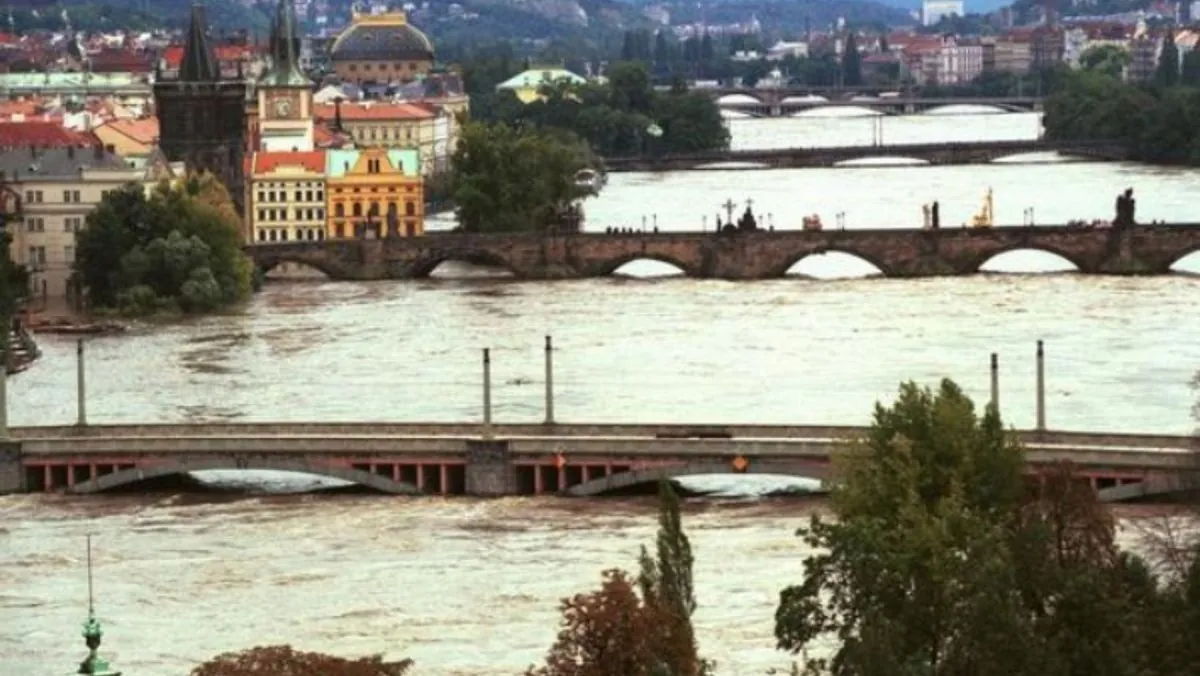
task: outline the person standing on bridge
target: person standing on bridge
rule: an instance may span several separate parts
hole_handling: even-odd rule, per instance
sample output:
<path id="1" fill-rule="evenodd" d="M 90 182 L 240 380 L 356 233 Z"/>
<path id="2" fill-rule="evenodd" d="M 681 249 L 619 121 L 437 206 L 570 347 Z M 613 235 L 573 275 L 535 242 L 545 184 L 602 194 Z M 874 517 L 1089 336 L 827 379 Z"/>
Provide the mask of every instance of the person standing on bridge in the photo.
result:
<path id="1" fill-rule="evenodd" d="M 940 226 L 940 212 L 939 203 L 936 199 L 932 204 L 931 211 L 931 221 L 932 229 L 937 230 Z"/>

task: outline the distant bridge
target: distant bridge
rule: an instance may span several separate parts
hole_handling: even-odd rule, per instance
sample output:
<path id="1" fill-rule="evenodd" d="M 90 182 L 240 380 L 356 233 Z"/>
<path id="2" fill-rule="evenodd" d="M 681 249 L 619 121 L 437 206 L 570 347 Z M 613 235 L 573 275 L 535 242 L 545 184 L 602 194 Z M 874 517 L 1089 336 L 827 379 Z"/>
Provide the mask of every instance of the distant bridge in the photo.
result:
<path id="1" fill-rule="evenodd" d="M 1174 263 L 1200 248 L 1200 224 L 1140 225 L 1121 229 L 1060 226 L 948 227 L 941 229 L 785 230 L 727 233 L 681 232 L 663 233 L 495 234 L 446 233 L 412 237 L 257 243 L 244 248 L 260 269 L 269 270 L 283 262 L 300 263 L 340 280 L 405 279 L 428 277 L 439 264 L 451 260 L 499 267 L 522 279 L 594 278 L 609 275 L 625 264 L 643 258 L 671 264 L 690 277 L 735 280 L 784 278 L 793 265 L 808 256 L 839 252 L 859 257 L 890 277 L 920 277 L 976 274 L 992 257 L 1017 249 L 1032 249 L 1056 254 L 1071 262 L 1083 274 L 1167 274 Z"/>
<path id="2" fill-rule="evenodd" d="M 666 155 L 606 158 L 604 162 L 608 172 L 645 171 L 729 170 L 728 164 L 754 164 L 764 169 L 830 167 L 849 162 L 879 158 L 920 160 L 935 165 L 986 164 L 1002 158 L 1035 153 L 1059 153 L 1064 159 L 1082 161 L 1121 161 L 1127 158 L 1128 152 L 1122 145 L 1108 141 L 1007 140 L 954 143 L 927 143 L 714 151 Z"/>
<path id="3" fill-rule="evenodd" d="M 360 484 L 386 493 L 500 496 L 557 493 L 576 496 L 600 495 L 659 480 L 704 474 L 774 474 L 819 479 L 830 478 L 830 459 L 866 433 L 868 428 L 843 426 L 526 424 L 521 425 L 358 423 L 186 424 L 73 426 L 12 428 L 12 441 L 0 443 L 0 493 L 58 491 L 94 493 L 170 475 L 207 470 L 279 470 L 320 475 Z M 1026 447 L 1030 473 L 1035 475 L 1054 463 L 1068 462 L 1107 499 L 1132 499 L 1187 488 L 1196 469 L 1196 439 L 1182 436 L 1038 431 L 1016 432 Z"/>
<path id="4" fill-rule="evenodd" d="M 890 115 L 910 115 L 950 106 L 980 106 L 994 108 L 1002 112 L 1038 112 L 1042 110 L 1044 99 L 1040 97 L 1009 96 L 1003 97 L 899 97 L 871 98 L 860 97 L 830 100 L 818 97 L 807 97 L 782 90 L 729 90 L 722 93 L 714 93 L 721 108 L 743 112 L 756 116 L 775 117 L 790 115 L 816 109 L 844 107 L 863 108 Z M 753 100 L 733 101 L 723 98 L 735 95 L 742 96 Z"/>

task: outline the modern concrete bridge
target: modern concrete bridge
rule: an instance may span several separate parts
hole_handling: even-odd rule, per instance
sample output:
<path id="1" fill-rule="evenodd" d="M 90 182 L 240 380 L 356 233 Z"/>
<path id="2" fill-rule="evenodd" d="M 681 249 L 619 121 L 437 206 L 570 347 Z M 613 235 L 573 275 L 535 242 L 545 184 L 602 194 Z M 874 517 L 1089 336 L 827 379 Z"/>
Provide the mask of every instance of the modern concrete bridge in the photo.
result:
<path id="1" fill-rule="evenodd" d="M 867 432 L 866 428 L 837 426 L 537 424 L 337 423 L 219 423 L 215 424 L 103 425 L 11 428 L 11 441 L 0 444 L 0 493 L 54 491 L 95 493 L 160 477 L 194 471 L 224 469 L 293 471 L 332 477 L 395 494 L 477 495 L 481 496 L 559 494 L 590 497 L 661 479 L 706 474 L 769 474 L 828 479 L 831 459 Z M 1015 432 L 1026 446 L 1030 472 L 1035 474 L 1054 463 L 1069 462 L 1106 497 L 1129 499 L 1177 489 L 1195 468 L 1196 439 L 1181 436 L 1040 431 Z"/>
<path id="2" fill-rule="evenodd" d="M 1176 224 L 1111 229 L 1058 226 L 1014 226 L 983 228 L 947 227 L 942 229 L 782 230 L 716 234 L 709 232 L 544 235 L 539 233 L 496 235 L 449 233 L 407 238 L 326 240 L 251 244 L 245 248 L 260 269 L 268 270 L 283 262 L 301 263 L 340 280 L 402 279 L 426 278 L 440 263 L 451 260 L 502 267 L 522 279 L 572 279 L 608 276 L 626 263 L 644 258 L 672 264 L 689 277 L 739 280 L 783 278 L 794 264 L 808 256 L 837 252 L 854 255 L 874 265 L 887 277 L 925 277 L 975 274 L 990 258 L 1015 249 L 1033 249 L 1061 255 L 1085 274 L 1166 274 L 1179 259 L 1200 249 L 1200 225 Z"/>
<path id="3" fill-rule="evenodd" d="M 605 169 L 610 172 L 647 171 L 730 170 L 729 164 L 751 164 L 763 169 L 830 167 L 856 161 L 881 158 L 919 160 L 934 165 L 986 164 L 1002 158 L 1039 153 L 1057 153 L 1065 160 L 1090 161 L 1119 161 L 1127 158 L 1127 150 L 1122 146 L 1109 141 L 1052 141 L 1032 139 L 1028 140 L 986 141 L 955 143 L 927 143 L 714 151 L 667 155 L 605 158 Z"/>
<path id="4" fill-rule="evenodd" d="M 939 108 L 964 105 L 989 107 L 1001 112 L 1037 112 L 1042 110 L 1044 99 L 1037 97 L 941 97 L 937 98 L 900 96 L 883 98 L 859 98 L 843 99 L 805 98 L 802 94 L 771 90 L 741 90 L 724 93 L 718 101 L 719 107 L 761 117 L 777 117 L 797 114 L 808 110 L 843 107 L 862 108 L 890 115 L 912 115 Z M 731 101 L 725 98 L 732 95 L 740 95 L 754 100 Z"/>

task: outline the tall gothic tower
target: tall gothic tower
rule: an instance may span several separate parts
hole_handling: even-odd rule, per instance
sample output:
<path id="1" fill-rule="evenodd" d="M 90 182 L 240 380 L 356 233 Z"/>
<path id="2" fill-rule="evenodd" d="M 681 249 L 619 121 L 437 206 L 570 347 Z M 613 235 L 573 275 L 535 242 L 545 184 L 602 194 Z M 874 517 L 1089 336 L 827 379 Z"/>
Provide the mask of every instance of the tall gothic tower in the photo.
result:
<path id="1" fill-rule="evenodd" d="M 246 83 L 240 79 L 223 79 L 219 65 L 207 36 L 207 23 L 203 5 L 195 4 L 192 8 L 191 20 L 177 77 L 173 79 L 156 78 L 154 88 L 155 104 L 160 126 L 159 146 L 170 161 L 184 161 L 190 170 L 208 171 L 219 177 L 226 186 L 239 213 L 243 213 L 244 193 L 244 162 L 246 139 Z"/>
<path id="2" fill-rule="evenodd" d="M 299 49 L 293 0 L 279 0 L 272 28 L 270 45 L 271 65 L 257 83 L 259 130 L 261 141 L 259 150 L 278 151 L 313 151 L 313 84 L 300 69 L 298 55 Z"/>

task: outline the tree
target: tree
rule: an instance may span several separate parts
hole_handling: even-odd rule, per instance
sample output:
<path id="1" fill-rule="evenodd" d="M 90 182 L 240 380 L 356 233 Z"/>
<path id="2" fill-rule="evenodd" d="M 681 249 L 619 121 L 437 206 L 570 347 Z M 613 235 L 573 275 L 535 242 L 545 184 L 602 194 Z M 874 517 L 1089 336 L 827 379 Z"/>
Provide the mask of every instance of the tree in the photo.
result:
<path id="1" fill-rule="evenodd" d="M 1104 44 L 1087 48 L 1080 56 L 1080 65 L 1083 69 L 1101 73 L 1117 79 L 1121 78 L 1125 69 L 1131 62 L 1131 56 L 1128 50 L 1118 45 Z"/>
<path id="2" fill-rule="evenodd" d="M 842 83 L 846 86 L 862 86 L 861 54 L 858 49 L 856 35 L 852 31 L 847 33 L 842 58 Z"/>
<path id="3" fill-rule="evenodd" d="M 1176 635 L 1193 634 L 1182 591 L 1162 591 L 1142 560 L 1117 550 L 1112 519 L 1091 488 L 1067 466 L 1052 467 L 1032 486 L 1024 480 L 1024 452 L 1004 430 L 994 407 L 977 417 L 969 399 L 949 380 L 935 392 L 907 383 L 892 407 L 877 406 L 871 428 L 861 442 L 837 462 L 831 504 L 836 522 L 815 517 L 800 534 L 819 553 L 806 559 L 803 583 L 783 590 L 775 621 L 779 648 L 798 652 L 822 635 L 834 634 L 841 644 L 830 660 L 809 660 L 808 668 L 829 670 L 837 676 L 951 676 L 962 674 L 1029 676 L 1048 673 L 1181 676 L 1187 672 L 1158 668 L 1163 653 L 1191 655 Z"/>
<path id="4" fill-rule="evenodd" d="M 1155 80 L 1161 87 L 1172 87 L 1178 84 L 1180 77 L 1180 64 L 1178 48 L 1175 43 L 1173 31 L 1168 30 L 1163 39 L 1163 43 L 1155 76 Z"/>
<path id="5" fill-rule="evenodd" d="M 143 187 L 134 184 L 110 192 L 87 218 L 87 227 L 79 234 L 75 270 L 94 307 L 118 309 L 129 314 L 143 314 L 166 310 L 201 313 L 241 301 L 251 293 L 253 265 L 241 248 L 240 224 L 226 190 L 213 176 L 191 175 L 173 185 L 162 183 L 148 197 Z"/>
<path id="6" fill-rule="evenodd" d="M 600 590 L 563 600 L 561 607 L 563 618 L 561 629 L 541 668 L 528 670 L 527 676 L 703 676 L 709 673 L 712 665 L 699 657 L 690 617 L 696 606 L 692 582 L 692 556 L 689 541 L 682 528 L 679 499 L 668 482 L 662 481 L 659 488 L 659 527 L 654 558 L 643 546 L 640 558 L 641 569 L 635 585 L 629 575 L 619 570 L 605 571 Z"/>
<path id="7" fill-rule="evenodd" d="M 589 151 L 578 139 L 567 133 L 552 133 L 531 128 L 514 128 L 505 124 L 470 123 L 464 126 L 452 160 L 450 181 L 459 223 L 467 232 L 507 232 L 540 231 L 560 225 L 568 208 L 588 194 L 586 189 L 576 185 L 575 178 L 577 173 L 591 164 Z"/>
<path id="8" fill-rule="evenodd" d="M 191 672 L 191 676 L 404 676 L 410 669 L 413 663 L 408 659 L 395 662 L 385 662 L 378 656 L 353 660 L 312 652 L 302 652 L 285 645 L 260 647 L 238 652 L 222 654 L 198 666 Z"/>

